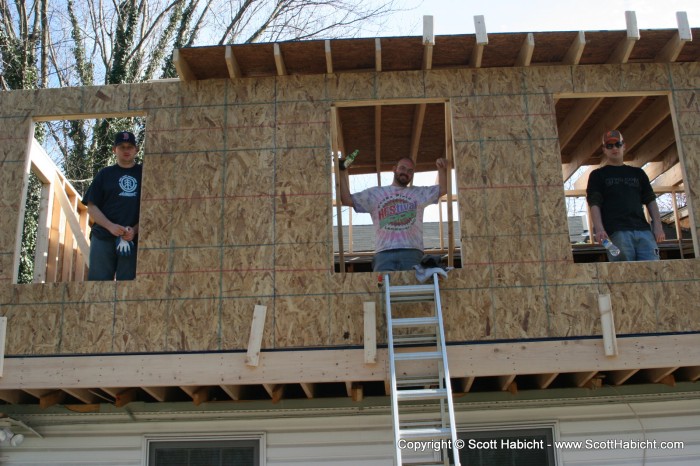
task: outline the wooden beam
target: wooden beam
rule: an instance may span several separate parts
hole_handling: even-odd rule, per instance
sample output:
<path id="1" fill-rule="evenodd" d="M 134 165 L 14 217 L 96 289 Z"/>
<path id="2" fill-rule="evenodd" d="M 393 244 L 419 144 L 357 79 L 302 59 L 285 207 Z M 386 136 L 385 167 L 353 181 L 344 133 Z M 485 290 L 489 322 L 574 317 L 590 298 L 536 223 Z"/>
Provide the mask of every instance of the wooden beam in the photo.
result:
<path id="1" fill-rule="evenodd" d="M 173 53 L 173 64 L 174 64 L 179 77 L 183 81 L 193 81 L 197 79 L 195 75 L 186 61 L 180 54 L 179 49 L 175 49 Z"/>
<path id="2" fill-rule="evenodd" d="M 417 104 L 414 109 L 413 126 L 411 135 L 410 158 L 416 165 L 424 122 L 426 108 L 426 104 Z"/>
<path id="3" fill-rule="evenodd" d="M 539 389 L 546 389 L 556 378 L 560 374 L 556 373 L 545 373 L 543 374 L 537 374 L 535 377 L 536 383 Z"/>
<path id="4" fill-rule="evenodd" d="M 129 388 L 118 393 L 115 399 L 115 406 L 119 408 L 123 407 L 136 400 L 138 396 L 138 388 L 134 387 L 133 388 Z"/>
<path id="5" fill-rule="evenodd" d="M 201 405 L 201 404 L 210 400 L 210 390 L 209 386 L 199 386 L 196 385 L 192 386 L 181 386 L 180 388 L 191 397 L 194 405 L 197 406 Z"/>
<path id="6" fill-rule="evenodd" d="M 232 400 L 237 401 L 241 399 L 242 385 L 221 385 L 220 387 Z"/>
<path id="7" fill-rule="evenodd" d="M 614 316 L 612 308 L 611 297 L 609 293 L 607 293 L 598 295 L 598 302 L 603 340 L 604 351 L 606 356 L 610 357 L 614 357 L 618 355 L 617 338 L 614 320 Z"/>
<path id="8" fill-rule="evenodd" d="M 445 118 L 445 141 L 447 165 L 446 182 L 447 219 L 448 225 L 448 266 L 453 268 L 454 264 L 455 243 L 454 230 L 453 196 L 452 191 L 452 170 L 454 163 L 454 138 L 453 136 L 451 102 L 447 101 L 444 106 Z"/>
<path id="9" fill-rule="evenodd" d="M 637 25 L 636 15 L 634 11 L 626 11 L 625 14 L 627 29 L 626 37 L 618 44 L 616 48 L 610 56 L 607 61 L 608 64 L 621 63 L 627 63 L 630 55 L 636 42 L 640 39 L 640 34 Z"/>
<path id="10" fill-rule="evenodd" d="M 7 320 L 7 316 L 0 316 L 0 377 L 2 377 L 4 369 L 4 365 L 6 346 L 6 338 Z"/>
<path id="11" fill-rule="evenodd" d="M 375 146 L 375 161 L 377 180 L 377 185 L 381 187 L 381 135 L 382 121 L 381 117 L 382 111 L 382 105 L 375 105 L 374 120 Z"/>
<path id="12" fill-rule="evenodd" d="M 39 397 L 39 399 L 41 408 L 44 409 L 64 402 L 66 398 L 66 392 L 62 390 L 54 390 L 52 391 Z"/>
<path id="13" fill-rule="evenodd" d="M 17 390 L 0 390 L 0 400 L 4 401 L 10 404 L 23 404 L 26 400 L 27 396 L 24 392 Z"/>
<path id="14" fill-rule="evenodd" d="M 519 67 L 525 67 L 530 65 L 535 46 L 534 37 L 533 33 L 528 33 L 525 39 L 522 44 L 517 58 L 515 62 L 514 66 Z"/>
<path id="15" fill-rule="evenodd" d="M 387 349 L 378 349 L 376 366 L 364 364 L 364 349 L 293 350 L 270 352 L 255 369 L 245 365 L 245 353 L 192 353 L 84 356 L 63 356 L 57 365 L 55 357 L 15 357 L 6 359 L 4 376 L 0 380 L 0 390 L 54 390 L 60 388 L 129 387 L 150 386 L 157 387 L 239 385 L 302 383 L 344 383 L 350 373 L 356 381 L 385 381 L 387 377 Z M 477 345 L 452 345 L 447 348 L 451 374 L 453 378 L 499 376 L 511 374 L 528 375 L 547 373 L 580 373 L 665 367 L 697 367 L 697 334 L 673 334 L 618 338 L 618 358 L 606 358 L 598 339 L 531 341 L 508 343 L 488 343 Z M 412 369 L 422 369 L 431 363 L 418 361 Z M 546 357 L 557 353 L 556 359 Z"/>
<path id="16" fill-rule="evenodd" d="M 65 388 L 64 391 L 69 395 L 77 399 L 86 404 L 91 404 L 99 402 L 100 398 L 95 395 L 94 393 L 87 389 L 75 388 Z"/>
<path id="17" fill-rule="evenodd" d="M 499 390 L 503 391 L 507 391 L 511 385 L 512 384 L 514 383 L 516 375 L 512 374 L 508 375 L 502 376 L 497 376 Z"/>
<path id="18" fill-rule="evenodd" d="M 658 177 L 654 181 L 654 185 L 658 184 L 660 186 L 674 186 L 683 183 L 682 170 L 680 164 L 677 164 Z"/>
<path id="19" fill-rule="evenodd" d="M 228 45 L 225 48 L 225 59 L 227 66 L 230 78 L 232 79 L 243 78 L 242 72 L 239 65 L 237 60 L 235 57 L 232 46 Z"/>
<path id="20" fill-rule="evenodd" d="M 694 382 L 700 380 L 700 366 L 694 366 L 690 367 L 686 367 L 678 369 L 677 374 L 680 379 L 684 380 L 688 380 Z"/>
<path id="21" fill-rule="evenodd" d="M 633 375 L 639 371 L 639 369 L 625 369 L 623 370 L 619 370 L 609 371 L 606 375 L 606 381 L 610 382 L 610 384 L 616 386 L 621 385 L 629 379 Z"/>
<path id="22" fill-rule="evenodd" d="M 558 129 L 560 148 L 563 149 L 586 122 L 603 100 L 603 98 L 590 98 L 586 99 L 579 99 L 575 104 L 567 116 Z"/>
<path id="23" fill-rule="evenodd" d="M 664 151 L 661 156 L 661 160 L 656 162 L 651 162 L 644 166 L 645 171 L 652 182 L 658 177 L 665 172 L 676 165 L 679 161 L 677 146 L 674 144 Z M 663 183 L 667 185 L 669 183 Z"/>
<path id="24" fill-rule="evenodd" d="M 163 402 L 167 401 L 172 398 L 173 387 L 139 387 L 150 396 L 159 402 Z"/>
<path id="25" fill-rule="evenodd" d="M 668 63 L 669 62 L 675 62 L 686 42 L 692 41 L 692 32 L 690 28 L 686 12 L 677 12 L 678 30 L 657 55 L 654 60 L 658 62 Z"/>
<path id="26" fill-rule="evenodd" d="M 562 64 L 567 65 L 576 65 L 579 63 L 586 44 L 585 34 L 584 31 L 579 31 L 569 47 L 562 61 Z"/>
<path id="27" fill-rule="evenodd" d="M 598 372 L 596 371 L 588 371 L 584 372 L 580 372 L 571 374 L 571 378 L 573 379 L 574 384 L 578 387 L 584 387 L 589 381 L 595 377 Z"/>
<path id="28" fill-rule="evenodd" d="M 56 196 L 70 228 L 71 232 L 77 243 L 77 244 L 86 260 L 89 267 L 89 251 L 90 247 L 86 238 L 86 232 L 83 232 L 80 228 L 79 218 L 76 213 L 67 196 L 62 183 L 57 174 L 54 179 L 54 183 L 57 188 L 55 191 Z"/>
<path id="29" fill-rule="evenodd" d="M 345 150 L 342 145 L 342 129 L 340 126 L 340 121 L 338 115 L 338 108 L 335 106 L 331 106 L 330 113 L 331 150 L 333 155 L 333 167 L 335 178 L 336 208 L 338 247 L 339 265 L 340 273 L 345 274 L 344 242 L 342 224 L 342 205 L 340 193 L 340 178 L 339 159 L 341 150 Z"/>
<path id="30" fill-rule="evenodd" d="M 273 49 L 274 59 L 278 76 L 283 76 L 288 74 L 286 68 L 283 56 L 281 52 L 280 43 L 273 43 Z"/>
<path id="31" fill-rule="evenodd" d="M 678 367 L 668 367 L 666 368 L 647 369 L 645 372 L 645 375 L 651 383 L 661 383 L 667 376 L 671 375 L 674 371 L 678 369 Z"/>
<path id="32" fill-rule="evenodd" d="M 455 379 L 455 384 L 453 384 L 454 390 L 460 392 L 465 393 L 469 392 L 474 382 L 475 377 L 462 377 Z"/>
<path id="33" fill-rule="evenodd" d="M 633 158 L 625 162 L 630 165 L 640 167 L 655 159 L 670 146 L 676 142 L 676 137 L 673 122 L 669 120 L 668 122 L 655 131 L 652 137 L 636 148 L 631 154 Z"/>
<path id="34" fill-rule="evenodd" d="M 573 153 L 569 163 L 563 164 L 562 171 L 564 181 L 568 180 L 571 176 L 601 145 L 601 138 L 604 132 L 612 128 L 617 128 L 638 106 L 644 99 L 644 97 L 636 96 L 621 98 L 589 131 L 582 142 Z"/>
<path id="35" fill-rule="evenodd" d="M 267 307 L 262 305 L 255 305 L 251 325 L 247 350 L 246 360 L 246 364 L 250 366 L 258 366 L 260 351 L 264 332 L 264 327 Z"/>
<path id="36" fill-rule="evenodd" d="M 432 66 L 433 48 L 435 44 L 435 41 L 433 25 L 433 16 L 425 15 L 423 18 L 423 41 L 424 49 L 423 53 L 422 70 L 430 70 Z"/>
<path id="37" fill-rule="evenodd" d="M 271 398 L 273 404 L 277 403 L 281 400 L 283 396 L 284 386 L 283 384 L 273 384 L 263 383 L 262 385 L 267 392 Z"/>
<path id="38" fill-rule="evenodd" d="M 312 383 L 301 383 L 300 385 L 305 394 L 308 399 L 313 399 L 315 396 L 316 388 L 316 384 Z"/>
<path id="39" fill-rule="evenodd" d="M 363 384 L 355 382 L 353 382 L 351 386 L 351 397 L 354 402 L 359 402 L 363 400 L 364 396 L 363 388 Z"/>
<path id="40" fill-rule="evenodd" d="M 375 69 L 378 73 L 382 71 L 382 62 L 381 43 L 381 39 L 379 38 L 375 38 Z"/>
<path id="41" fill-rule="evenodd" d="M 363 340 L 364 342 L 364 360 L 366 364 L 376 364 L 377 358 L 377 342 L 376 319 L 376 304 L 373 300 L 368 302 L 363 302 L 364 330 Z"/>
<path id="42" fill-rule="evenodd" d="M 333 72 L 333 62 L 332 57 L 331 44 L 330 40 L 326 39 L 324 42 L 325 57 L 326 63 L 326 73 L 328 74 L 332 74 Z"/>
<path id="43" fill-rule="evenodd" d="M 474 68 L 480 68 L 482 61 L 484 48 L 488 43 L 488 36 L 486 30 L 484 16 L 482 15 L 474 16 L 474 20 L 476 39 L 476 43 L 472 51 L 470 62 L 470 66 Z"/>

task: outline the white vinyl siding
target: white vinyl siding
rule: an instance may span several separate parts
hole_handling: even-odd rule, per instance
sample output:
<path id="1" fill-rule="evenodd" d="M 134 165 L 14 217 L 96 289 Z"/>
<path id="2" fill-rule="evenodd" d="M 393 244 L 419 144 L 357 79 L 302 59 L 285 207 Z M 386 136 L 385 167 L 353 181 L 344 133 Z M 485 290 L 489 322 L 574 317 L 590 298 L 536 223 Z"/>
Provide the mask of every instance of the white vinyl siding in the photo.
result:
<path id="1" fill-rule="evenodd" d="M 278 412 L 271 405 L 269 411 L 259 412 L 249 411 L 240 413 L 235 411 L 158 413 L 70 414 L 53 415 L 43 414 L 21 416 L 23 421 L 37 430 L 44 438 L 28 435 L 20 447 L 0 447 L 0 463 L 4 466 L 146 466 L 146 439 L 171 435 L 196 439 L 214 435 L 243 436 L 265 435 L 261 466 L 360 466 L 388 466 L 393 462 L 393 436 L 388 408 L 347 409 L 298 411 L 282 410 Z M 557 466 L 605 466 L 632 465 L 697 466 L 700 462 L 700 399 L 672 401 L 594 404 L 579 400 L 570 404 L 527 406 L 491 403 L 469 405 L 457 412 L 457 422 L 461 430 L 504 429 L 553 426 L 555 441 L 630 439 L 684 442 L 684 448 L 675 450 L 627 449 L 602 450 L 578 449 L 556 451 Z"/>

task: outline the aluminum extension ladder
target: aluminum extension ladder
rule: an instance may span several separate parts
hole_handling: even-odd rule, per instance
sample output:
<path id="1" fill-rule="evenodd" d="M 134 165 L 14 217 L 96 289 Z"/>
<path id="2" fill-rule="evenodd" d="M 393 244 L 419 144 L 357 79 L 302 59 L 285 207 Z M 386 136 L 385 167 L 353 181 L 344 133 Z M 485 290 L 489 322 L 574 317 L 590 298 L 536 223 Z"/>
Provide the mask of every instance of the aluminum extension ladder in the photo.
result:
<path id="1" fill-rule="evenodd" d="M 452 447 L 458 445 L 453 402 L 445 342 L 438 278 L 438 274 L 433 274 L 433 284 L 396 286 L 390 284 L 389 274 L 385 274 L 383 278 L 391 384 L 391 396 L 396 466 L 413 465 L 431 465 L 438 466 L 449 465 L 448 449 L 453 448 L 453 465 L 460 466 L 458 450 Z M 392 303 L 434 302 L 431 316 L 394 318 L 392 314 Z M 402 455 L 405 449 L 418 444 L 425 441 L 422 445 L 439 448 L 442 453 L 441 459 L 425 462 L 403 462 Z M 408 402 L 424 402 L 426 406 L 418 410 L 412 409 Z"/>

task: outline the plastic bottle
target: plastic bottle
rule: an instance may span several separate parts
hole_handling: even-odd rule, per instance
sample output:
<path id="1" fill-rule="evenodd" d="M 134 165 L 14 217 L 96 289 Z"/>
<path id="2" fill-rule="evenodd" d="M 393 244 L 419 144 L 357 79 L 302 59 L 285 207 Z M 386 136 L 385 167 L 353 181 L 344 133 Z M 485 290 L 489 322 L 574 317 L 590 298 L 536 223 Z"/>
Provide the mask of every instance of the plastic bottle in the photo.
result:
<path id="1" fill-rule="evenodd" d="M 620 249 L 615 245 L 607 238 L 603 240 L 601 244 L 609 251 L 612 256 L 618 256 L 620 253 Z"/>
<path id="2" fill-rule="evenodd" d="M 353 162 L 356 157 L 359 153 L 359 149 L 356 149 L 344 159 L 340 161 L 342 163 L 344 168 L 347 169 Z"/>

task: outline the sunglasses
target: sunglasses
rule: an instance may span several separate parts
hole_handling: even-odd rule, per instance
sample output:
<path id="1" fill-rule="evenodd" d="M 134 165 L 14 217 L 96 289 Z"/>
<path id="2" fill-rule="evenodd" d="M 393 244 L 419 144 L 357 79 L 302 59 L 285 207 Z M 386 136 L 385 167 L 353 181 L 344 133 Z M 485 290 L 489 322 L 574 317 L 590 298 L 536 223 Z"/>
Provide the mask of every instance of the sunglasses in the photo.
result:
<path id="1" fill-rule="evenodd" d="M 613 147 L 620 148 L 625 144 L 621 141 L 619 141 L 615 143 L 608 143 L 604 144 L 605 148 L 611 150 L 609 149 L 613 149 Z"/>

